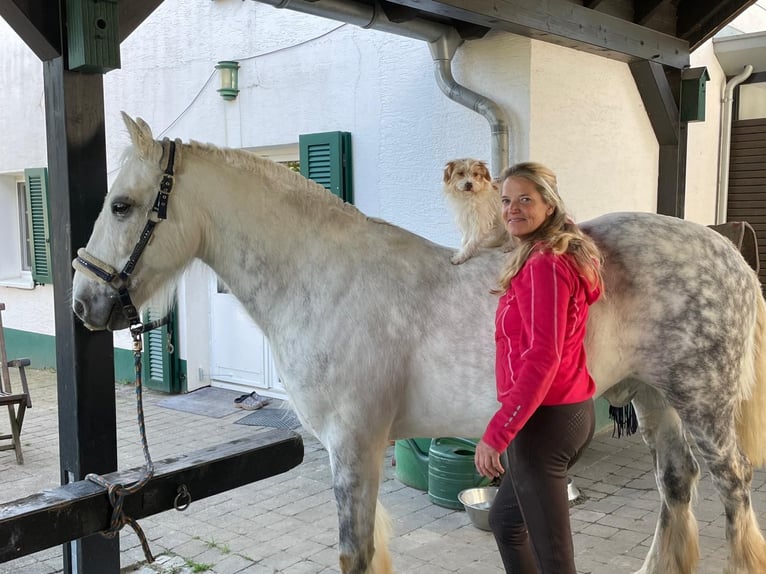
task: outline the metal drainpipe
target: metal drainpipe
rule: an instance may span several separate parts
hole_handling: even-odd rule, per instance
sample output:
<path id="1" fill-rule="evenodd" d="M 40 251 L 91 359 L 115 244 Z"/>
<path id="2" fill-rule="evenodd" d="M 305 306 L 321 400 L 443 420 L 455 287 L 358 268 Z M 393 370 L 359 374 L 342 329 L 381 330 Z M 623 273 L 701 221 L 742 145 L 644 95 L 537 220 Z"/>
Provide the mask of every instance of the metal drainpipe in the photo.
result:
<path id="1" fill-rule="evenodd" d="M 744 68 L 742 72 L 727 82 L 724 92 L 723 103 L 724 107 L 721 119 L 721 129 L 719 161 L 719 173 L 717 202 L 716 225 L 727 221 L 727 211 L 729 179 L 730 153 L 732 120 L 733 94 L 736 87 L 747 79 L 752 74 L 753 66 L 748 64 Z"/>
<path id="2" fill-rule="evenodd" d="M 455 44 L 451 37 L 458 37 L 457 32 L 452 28 L 448 28 L 454 36 L 445 35 L 439 41 L 428 43 L 434 61 L 437 84 L 445 95 L 452 100 L 482 115 L 489 122 L 491 131 L 491 173 L 494 178 L 499 178 L 501 174 L 509 165 L 509 124 L 505 111 L 495 102 L 486 97 L 475 92 L 456 82 L 452 75 L 451 66 L 453 54 L 462 41 L 458 38 L 459 42 Z"/>
<path id="3" fill-rule="evenodd" d="M 255 0 L 279 8 L 285 8 L 313 15 L 346 22 L 368 29 L 374 29 L 428 42 L 434 64 L 434 68 L 437 84 L 446 96 L 456 102 L 482 115 L 490 123 L 491 133 L 491 172 L 494 177 L 498 177 L 509 164 L 509 124 L 505 112 L 498 104 L 486 97 L 479 94 L 456 82 L 452 76 L 451 65 L 454 54 L 463 41 L 453 27 L 419 18 L 415 18 L 401 23 L 390 22 L 377 1 L 374 5 L 365 5 L 344 0 Z"/>

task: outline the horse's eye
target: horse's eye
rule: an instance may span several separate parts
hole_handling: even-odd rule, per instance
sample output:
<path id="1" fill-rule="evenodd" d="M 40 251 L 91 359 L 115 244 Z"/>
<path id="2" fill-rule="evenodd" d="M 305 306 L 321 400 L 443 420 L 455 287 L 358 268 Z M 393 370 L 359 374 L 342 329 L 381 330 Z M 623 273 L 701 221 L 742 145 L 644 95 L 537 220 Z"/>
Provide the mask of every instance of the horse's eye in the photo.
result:
<path id="1" fill-rule="evenodd" d="M 111 207 L 113 214 L 118 215 L 125 215 L 129 211 L 130 207 L 128 203 L 121 201 L 115 201 Z"/>

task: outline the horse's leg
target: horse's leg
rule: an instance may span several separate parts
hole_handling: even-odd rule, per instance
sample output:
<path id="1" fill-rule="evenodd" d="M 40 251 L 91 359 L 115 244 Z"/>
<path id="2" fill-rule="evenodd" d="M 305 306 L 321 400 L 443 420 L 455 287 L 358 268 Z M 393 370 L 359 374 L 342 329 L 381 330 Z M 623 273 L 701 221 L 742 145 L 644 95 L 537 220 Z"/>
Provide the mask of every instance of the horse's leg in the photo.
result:
<path id="1" fill-rule="evenodd" d="M 737 442 L 733 402 L 720 395 L 717 400 L 676 400 L 677 412 L 653 389 L 647 388 L 638 393 L 634 401 L 644 437 L 654 454 L 656 474 L 662 503 L 661 512 L 652 546 L 641 573 L 668 572 L 693 572 L 699 553 L 695 522 L 689 507 L 689 501 L 699 473 L 697 464 L 684 437 L 680 416 L 708 465 L 715 485 L 723 502 L 726 519 L 726 536 L 729 546 L 729 554 L 726 572 L 730 574 L 760 574 L 766 571 L 766 545 L 752 508 L 750 494 L 753 471 L 750 462 L 740 449 Z"/>
<path id="2" fill-rule="evenodd" d="M 699 558 L 698 530 L 696 520 L 691 511 L 690 503 L 700 474 L 699 467 L 685 438 L 682 423 L 676 410 L 654 389 L 645 385 L 638 391 L 633 400 L 643 439 L 651 451 L 654 461 L 654 470 L 661 501 L 660 512 L 652 544 L 639 574 L 687 574 L 695 571 Z"/>
<path id="3" fill-rule="evenodd" d="M 393 572 L 387 545 L 389 528 L 385 512 L 382 507 L 376 508 L 384 453 L 387 443 L 385 438 L 370 444 L 370 437 L 352 437 L 346 432 L 343 437 L 337 435 L 326 445 L 329 451 L 333 480 L 333 488 L 337 504 L 339 520 L 339 537 L 340 569 L 342 574 L 389 574 Z"/>
<path id="4" fill-rule="evenodd" d="M 726 572 L 730 574 L 760 574 L 766 571 L 766 545 L 751 504 L 751 486 L 753 474 L 752 464 L 739 448 L 736 437 L 733 407 L 716 410 L 710 406 L 705 413 L 695 412 L 687 426 L 694 437 L 701 454 L 705 458 L 724 506 L 726 522 L 726 536 L 729 546 L 729 553 Z"/>

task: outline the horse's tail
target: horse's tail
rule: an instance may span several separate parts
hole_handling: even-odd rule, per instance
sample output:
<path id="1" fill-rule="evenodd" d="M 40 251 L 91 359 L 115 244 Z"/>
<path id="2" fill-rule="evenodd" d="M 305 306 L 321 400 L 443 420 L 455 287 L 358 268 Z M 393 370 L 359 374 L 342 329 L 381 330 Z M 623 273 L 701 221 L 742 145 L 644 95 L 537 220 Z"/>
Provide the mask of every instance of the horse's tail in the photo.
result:
<path id="1" fill-rule="evenodd" d="M 374 544 L 375 552 L 369 570 L 369 574 L 393 574 L 392 562 L 389 550 L 388 545 L 392 530 L 392 524 L 388 513 L 378 499 L 375 515 L 374 536 Z"/>
<path id="2" fill-rule="evenodd" d="M 743 350 L 745 354 L 745 362 L 740 383 L 742 398 L 736 418 L 737 432 L 741 448 L 755 467 L 763 466 L 766 462 L 766 305 L 758 279 L 753 273 L 754 290 L 756 290 L 756 317 L 751 334 Z"/>

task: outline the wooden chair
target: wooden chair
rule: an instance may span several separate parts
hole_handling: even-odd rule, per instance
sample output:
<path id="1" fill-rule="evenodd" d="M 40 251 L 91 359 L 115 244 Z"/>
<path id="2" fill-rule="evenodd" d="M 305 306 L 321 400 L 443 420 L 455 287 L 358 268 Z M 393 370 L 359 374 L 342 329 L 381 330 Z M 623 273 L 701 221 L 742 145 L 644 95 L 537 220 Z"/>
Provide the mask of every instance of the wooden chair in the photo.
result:
<path id="1" fill-rule="evenodd" d="M 0 441 L 10 441 L 10 443 L 0 445 L 0 450 L 15 450 L 17 464 L 23 464 L 23 456 L 20 436 L 26 409 L 32 407 L 31 397 L 29 391 L 26 377 L 25 368 L 30 365 L 29 359 L 19 359 L 8 361 L 7 357 L 2 319 L 2 312 L 5 308 L 5 304 L 0 302 L 0 406 L 8 406 L 11 434 L 0 435 Z M 22 389 L 22 393 L 14 393 L 11 386 L 10 368 L 18 368 Z"/>

